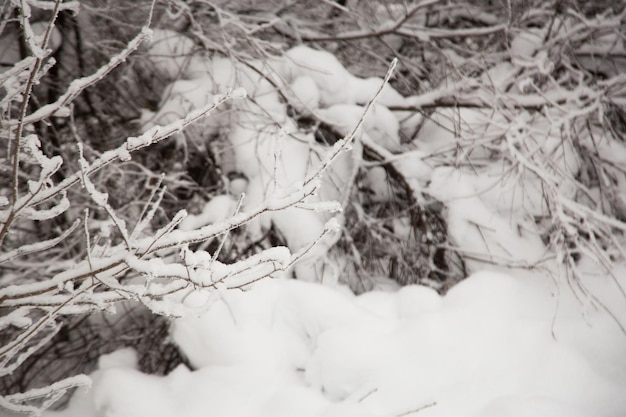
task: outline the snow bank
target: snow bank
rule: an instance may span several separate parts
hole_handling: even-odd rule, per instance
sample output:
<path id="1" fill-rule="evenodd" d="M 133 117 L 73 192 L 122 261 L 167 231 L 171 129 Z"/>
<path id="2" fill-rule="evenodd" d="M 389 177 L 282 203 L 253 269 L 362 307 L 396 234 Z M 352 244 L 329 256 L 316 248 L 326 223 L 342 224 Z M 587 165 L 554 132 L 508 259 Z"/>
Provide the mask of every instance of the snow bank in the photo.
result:
<path id="1" fill-rule="evenodd" d="M 82 405 L 83 416 L 242 416 L 306 415 L 311 416 L 377 416 L 396 415 L 425 407 L 419 413 L 425 416 L 537 416 L 619 416 L 626 407 L 626 357 L 626 338 L 611 317 L 601 310 L 585 310 L 585 320 L 581 320 L 581 305 L 564 287 L 557 292 L 553 282 L 537 275 L 522 279 L 495 272 L 480 272 L 459 284 L 444 297 L 425 287 L 409 286 L 394 292 L 372 292 L 356 297 L 343 288 L 282 279 L 261 281 L 250 292 L 228 291 L 205 313 L 175 320 L 171 336 L 197 370 L 189 371 L 182 366 L 166 377 L 144 375 L 135 370 L 127 352 L 117 353 L 96 371 L 88 409 L 83 393 L 74 397 L 71 411 Z M 600 276 L 594 289 L 617 302 L 610 279 Z M 626 310 L 623 305 L 613 312 L 624 321 Z M 49 415 L 79 415 L 69 412 Z"/>

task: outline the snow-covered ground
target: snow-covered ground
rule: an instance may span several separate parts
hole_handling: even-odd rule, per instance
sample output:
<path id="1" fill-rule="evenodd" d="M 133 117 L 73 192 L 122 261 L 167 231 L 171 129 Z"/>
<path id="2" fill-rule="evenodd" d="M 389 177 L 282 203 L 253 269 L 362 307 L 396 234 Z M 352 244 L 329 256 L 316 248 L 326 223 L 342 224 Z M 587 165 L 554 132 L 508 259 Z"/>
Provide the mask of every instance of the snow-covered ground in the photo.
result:
<path id="1" fill-rule="evenodd" d="M 514 277 L 503 273 L 478 272 L 453 288 L 444 298 L 424 286 L 408 286 L 393 292 L 372 291 L 355 297 L 346 289 L 288 279 L 266 279 L 247 292 L 228 291 L 204 312 L 174 321 L 172 335 L 196 370 L 191 371 L 182 365 L 166 377 L 144 375 L 135 369 L 135 353 L 129 349 L 102 357 L 90 390 L 80 389 L 67 410 L 50 416 L 164 417 L 179 416 L 386 416 L 415 415 L 438 416 L 623 416 L 626 409 L 626 336 L 605 310 L 582 305 L 565 286 L 558 287 L 547 277 L 536 274 Z M 609 277 L 592 275 L 592 265 L 588 274 L 592 288 L 616 317 L 626 317 L 626 304 Z"/>

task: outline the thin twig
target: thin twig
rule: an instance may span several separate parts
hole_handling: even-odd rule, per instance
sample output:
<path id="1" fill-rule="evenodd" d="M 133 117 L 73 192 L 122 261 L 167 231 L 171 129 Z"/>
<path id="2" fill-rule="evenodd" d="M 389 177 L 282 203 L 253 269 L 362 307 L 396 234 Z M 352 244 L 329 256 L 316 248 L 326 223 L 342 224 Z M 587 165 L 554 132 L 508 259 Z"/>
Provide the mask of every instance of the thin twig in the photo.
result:
<path id="1" fill-rule="evenodd" d="M 32 68 L 24 91 L 15 134 L 12 151 L 13 153 L 11 191 L 11 203 L 15 204 L 19 196 L 18 184 L 19 158 L 21 142 L 24 128 L 27 123 L 26 116 L 34 84 L 46 55 L 42 56 L 37 56 Z M 56 0 L 54 9 L 46 30 L 45 35 L 39 48 L 43 50 L 45 49 L 51 35 L 53 25 L 58 15 L 61 0 Z M 23 27 L 29 26 L 30 14 L 30 7 L 25 0 L 21 0 L 22 8 L 22 23 Z"/>
<path id="2" fill-rule="evenodd" d="M 342 152 L 348 149 L 349 146 L 364 122 L 364 120 L 373 105 L 382 92 L 385 86 L 389 81 L 398 63 L 398 59 L 394 58 L 389 66 L 388 70 L 382 82 L 374 95 L 367 103 L 357 123 L 345 137 L 337 141 L 322 163 L 319 169 L 312 175 L 304 181 L 304 185 L 308 184 L 312 181 L 319 177 L 319 175 L 327 170 L 327 169 Z"/>

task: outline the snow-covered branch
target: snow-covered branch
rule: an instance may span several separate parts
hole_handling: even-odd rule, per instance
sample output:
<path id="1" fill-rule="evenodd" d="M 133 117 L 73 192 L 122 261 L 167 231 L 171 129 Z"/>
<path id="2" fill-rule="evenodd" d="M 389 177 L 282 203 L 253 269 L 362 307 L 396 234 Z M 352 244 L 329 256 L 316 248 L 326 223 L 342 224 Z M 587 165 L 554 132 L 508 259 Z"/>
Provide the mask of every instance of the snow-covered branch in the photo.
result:
<path id="1" fill-rule="evenodd" d="M 21 413 L 39 416 L 62 397 L 70 390 L 77 387 L 87 387 L 91 385 L 91 379 L 85 375 L 77 375 L 54 383 L 44 388 L 33 389 L 23 393 L 4 396 L 0 396 L 0 406 L 12 412 Z M 40 400 L 40 404 L 34 405 L 28 404 Z"/>
<path id="2" fill-rule="evenodd" d="M 75 80 L 71 82 L 66 92 L 62 95 L 53 103 L 47 104 L 41 107 L 36 111 L 21 119 L 20 123 L 28 125 L 42 120 L 48 118 L 67 106 L 87 88 L 102 80 L 113 70 L 126 60 L 146 40 L 152 36 L 152 30 L 147 27 L 143 27 L 140 33 L 121 51 L 117 55 L 113 56 L 107 64 L 101 67 L 93 74 Z M 19 121 L 14 121 L 9 124 L 12 125 L 17 124 Z"/>

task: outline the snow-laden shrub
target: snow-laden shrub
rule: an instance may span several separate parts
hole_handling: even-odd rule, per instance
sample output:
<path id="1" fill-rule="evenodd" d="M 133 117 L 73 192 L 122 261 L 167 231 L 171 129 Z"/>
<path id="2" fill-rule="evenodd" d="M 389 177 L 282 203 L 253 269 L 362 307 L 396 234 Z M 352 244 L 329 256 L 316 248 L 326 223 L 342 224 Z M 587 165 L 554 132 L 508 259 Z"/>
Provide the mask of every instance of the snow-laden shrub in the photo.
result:
<path id="1" fill-rule="evenodd" d="M 249 94 L 248 99 L 220 112 L 216 118 L 179 133 L 178 147 L 212 148 L 224 175 L 239 179 L 243 175 L 244 187 L 236 187 L 238 192 L 246 192 L 241 207 L 253 206 L 278 190 L 288 190 L 297 186 L 320 167 L 324 154 L 359 125 L 352 148 L 335 159 L 323 177 L 316 201 L 338 201 L 347 213 L 336 216 L 345 233 L 326 232 L 328 214 L 302 207 L 264 215 L 247 225 L 242 239 L 256 242 L 274 228 L 292 251 L 307 250 L 293 272 L 297 278 L 321 282 L 348 282 L 356 292 L 371 289 L 382 276 L 389 275 L 402 284 L 433 278 L 432 285 L 439 285 L 450 277 L 461 279 L 460 274 L 451 271 L 447 252 L 440 245 L 447 241 L 445 224 L 440 213 L 426 209 L 424 187 L 431 169 L 422 160 L 418 151 L 406 155 L 400 137 L 401 118 L 388 107 L 406 105 L 406 99 L 380 77 L 361 78 L 353 75 L 330 53 L 303 46 L 292 47 L 282 55 L 264 61 L 236 59 L 196 54 L 181 62 L 174 50 L 169 65 L 163 58 L 164 53 L 161 39 L 172 34 L 159 34 L 147 53 L 149 58 L 154 56 L 154 71 L 178 75 L 183 78 L 172 82 L 164 88 L 160 107 L 154 112 L 145 112 L 142 118 L 143 130 L 171 120 L 210 101 L 214 94 L 222 93 L 242 82 Z M 220 204 L 212 209 L 212 199 L 202 210 L 203 214 L 184 224 L 185 228 L 199 227 L 211 220 L 211 212 L 223 211 Z M 378 216 L 393 215 L 406 209 L 406 214 L 393 226 L 397 231 L 390 233 Z M 386 247 L 368 263 L 364 263 L 357 253 L 377 246 Z M 397 154 L 409 164 L 423 167 L 421 177 L 415 177 L 415 167 L 384 162 Z M 378 190 L 394 187 L 401 196 L 398 202 L 392 202 L 393 196 L 380 197 Z M 372 158 L 387 166 L 381 176 L 372 175 L 378 167 L 366 167 Z M 361 207 L 372 203 L 381 207 L 352 210 L 356 198 Z M 177 43 L 185 46 L 190 42 L 179 35 Z M 362 216 L 370 217 L 371 224 L 363 229 L 361 222 L 368 220 Z M 230 206 L 240 197 L 231 193 Z M 367 111 L 367 106 L 375 96 L 377 102 Z M 317 240 L 315 247 L 309 248 L 310 243 Z"/>
<path id="2" fill-rule="evenodd" d="M 451 294 L 449 303 L 482 300 L 493 286 L 508 301 L 519 286 L 511 275 L 554 280 L 555 305 L 571 290 L 584 308 L 606 311 L 623 331 L 622 311 L 598 287 L 625 294 L 620 280 L 591 282 L 590 264 L 610 277 L 624 253 L 624 116 L 623 7 L 602 3 L 544 2 L 451 4 L 438 0 L 383 4 L 379 2 L 294 2 L 276 11 L 274 2 L 216 2 L 209 4 L 173 0 L 153 10 L 163 29 L 112 24 L 106 13 L 86 2 L 91 24 L 106 26 L 113 42 L 83 38 L 64 24 L 76 2 L 24 2 L 2 9 L 6 16 L 18 16 L 28 54 L 1 73 L 2 89 L 0 199 L 0 375 L 18 374 L 22 368 L 37 369 L 37 353 L 73 345 L 80 332 L 73 324 L 87 314 L 109 310 L 129 300 L 163 316 L 222 317 L 203 334 L 191 319 L 177 321 L 172 335 L 193 366 L 206 367 L 222 359 L 236 364 L 259 336 L 266 342 L 256 359 L 284 367 L 272 338 L 254 328 L 240 350 L 228 351 L 242 329 L 221 320 L 232 313 L 227 300 L 263 277 L 289 276 L 329 284 L 348 283 L 355 292 L 419 283 L 444 292 L 467 275 L 484 269 L 507 270 L 507 275 L 495 274 L 461 298 Z M 370 323 L 319 336 L 354 308 L 342 300 L 324 314 L 316 308 L 333 297 L 316 287 L 297 283 L 288 293 L 305 303 L 324 293 L 314 305 L 290 303 L 279 319 L 289 367 L 306 368 L 305 379 L 316 391 L 297 392 L 316 406 L 308 410 L 346 412 L 343 401 L 366 400 L 373 389 L 365 384 L 384 351 L 354 352 L 359 343 L 401 349 L 402 336 Z M 88 378 L 52 375 L 60 381 L 42 388 L 39 380 L 13 387 L 0 404 L 12 410 L 37 412 Z M 134 355 L 124 352 L 100 362 L 98 401 L 105 408 L 124 400 L 113 381 L 136 363 Z M 77 74 L 50 77 L 58 68 L 48 50 L 58 12 L 64 40 L 59 52 L 81 69 Z M 119 3 L 114 20 L 151 11 L 148 2 Z M 401 308 L 435 310 L 441 297 L 429 291 Z M 555 376 L 570 366 L 587 373 L 567 348 L 555 349 L 569 358 L 556 367 Z M 161 393 L 160 379 L 132 371 L 137 379 Z M 385 398 L 397 405 L 403 386 L 388 384 Z M 252 303 L 263 325 L 274 323 L 264 305 Z M 47 36 L 33 29 L 35 13 L 46 18 Z M 410 380 L 427 392 L 436 373 Z M 381 79 L 394 56 L 399 63 L 389 83 Z M 102 324 L 103 316 L 93 315 L 83 329 Z M 395 304 L 382 296 L 376 314 Z M 179 367 L 173 377 L 190 380 L 188 371 Z M 447 322 L 432 316 L 424 330 Z M 150 345 L 139 345 L 140 365 Z M 550 336 L 541 332 L 537 339 L 548 347 Z M 263 299 L 254 290 L 240 299 Z M 237 303 L 236 314 L 247 311 L 245 302 Z M 203 358 L 207 348 L 215 349 L 213 358 Z M 213 342 L 222 333 L 223 350 Z M 91 45 L 91 56 L 78 48 Z M 389 383 L 393 374 L 378 373 Z M 100 57 L 85 64 L 84 56 Z M 406 370 L 398 360 L 393 369 Z M 494 330 L 505 323 L 494 319 Z M 109 350 L 99 343 L 98 354 Z"/>
<path id="3" fill-rule="evenodd" d="M 19 374 L 22 366 L 42 366 L 42 361 L 31 361 L 39 351 L 63 344 L 62 328 L 76 317 L 87 316 L 100 311 L 113 312 L 122 301 L 134 301 L 163 316 L 178 316 L 202 307 L 184 303 L 190 289 L 200 289 L 211 300 L 212 294 L 228 288 L 244 288 L 261 278 L 274 276 L 291 268 L 309 248 L 293 253 L 285 247 L 271 247 L 227 265 L 217 260 L 218 248 L 214 254 L 189 248 L 196 243 L 214 239 L 267 213 L 288 213 L 300 206 L 322 211 L 336 209 L 333 204 L 317 205 L 308 198 L 316 194 L 323 171 L 336 159 L 348 142 L 344 141 L 331 152 L 318 155 L 317 169 L 307 171 L 298 184 L 282 183 L 226 216 L 220 222 L 191 230 L 176 229 L 188 213 L 179 209 L 164 225 L 154 222 L 167 191 L 167 183 L 177 183 L 165 174 L 155 174 L 131 160 L 139 151 L 166 139 L 229 102 L 241 101 L 246 95 L 244 84 L 254 93 L 255 84 L 244 80 L 227 91 L 215 92 L 210 100 L 136 136 L 129 136 L 111 148 L 83 139 L 78 128 L 86 121 L 76 122 L 77 99 L 90 87 L 107 78 L 153 35 L 148 22 L 128 44 L 92 73 L 75 79 L 53 101 L 41 105 L 34 87 L 44 82 L 55 62 L 47 45 L 59 13 L 79 11 L 76 3 L 35 3 L 32 8 L 51 6 L 43 36 L 31 31 L 31 4 L 23 1 L 19 7 L 11 5 L 19 19 L 29 55 L 0 75 L 5 86 L 1 102 L 2 122 L 1 126 L 3 171 L 0 189 L 0 262 L 2 269 L 0 280 L 0 326 L 3 335 L 0 350 L 0 376 Z M 18 385 L 6 384 L 10 391 L 0 401 L 3 407 L 20 412 L 39 413 L 54 403 L 73 387 L 90 383 L 85 375 L 67 377 L 41 387 L 38 378 L 29 383 L 26 370 Z M 49 148 L 45 141 L 51 137 L 41 127 L 54 122 L 73 134 L 73 142 Z M 120 200 L 109 196 L 132 197 L 132 192 L 139 192 L 129 211 L 117 209 Z M 321 239 L 337 230 L 330 221 L 314 238 Z M 243 112 L 242 121 L 249 117 L 248 136 L 255 125 L 254 114 Z M 144 189 L 131 183 L 133 174 L 138 172 Z M 280 171 L 277 181 L 285 177 Z M 302 241 L 302 246 L 314 243 Z"/>
<path id="4" fill-rule="evenodd" d="M 362 2 L 358 10 L 330 35 L 314 23 L 291 22 L 289 28 L 268 20 L 268 26 L 297 43 L 283 53 L 253 59 L 232 50 L 217 49 L 218 54 L 194 54 L 181 66 L 174 60 L 172 69 L 188 82 L 201 83 L 210 91 L 220 91 L 238 80 L 255 85 L 251 108 L 239 107 L 228 110 L 217 132 L 212 125 L 203 131 L 217 135 L 227 163 L 222 166 L 244 174 L 243 188 L 253 200 L 261 197 L 261 190 L 276 187 L 271 163 L 276 160 L 289 178 L 301 178 L 315 151 L 345 135 L 360 117 L 362 107 L 381 85 L 381 80 L 354 62 L 358 46 L 372 53 L 383 44 L 404 62 L 392 81 L 396 87 L 385 85 L 357 136 L 351 156 L 335 163 L 337 175 L 325 189 L 343 204 L 343 236 L 309 255 L 309 264 L 302 264 L 296 276 L 334 281 L 337 274 L 357 292 L 381 284 L 388 276 L 402 284 L 424 282 L 444 291 L 468 273 L 486 268 L 523 270 L 546 267 L 558 281 L 576 285 L 582 295 L 588 295 L 575 265 L 584 256 L 610 269 L 612 262 L 622 256 L 623 217 L 621 143 L 623 94 L 621 20 L 619 8 L 572 3 L 570 7 L 518 4 L 496 9 L 480 4 L 451 8 L 437 2 L 384 5 Z M 304 219 L 321 231 L 321 216 L 296 210 L 295 216 L 266 216 L 244 234 L 250 240 L 277 229 L 292 249 L 303 247 L 290 226 Z M 193 37 L 206 46 L 210 40 L 206 33 L 193 32 Z M 236 18 L 238 29 L 254 27 L 247 20 Z M 328 45 L 334 53 L 300 43 Z M 223 31 L 234 42 L 240 41 L 229 28 Z M 200 137 L 192 132 L 183 142 L 191 143 Z M 275 152 L 278 143 L 293 153 Z M 301 25 L 298 34 L 293 36 L 292 25 Z M 358 55 L 374 67 L 381 64 Z M 298 9 L 303 16 L 318 11 Z M 172 103 L 164 96 L 164 110 Z M 253 152 L 248 143 L 258 144 Z"/>

